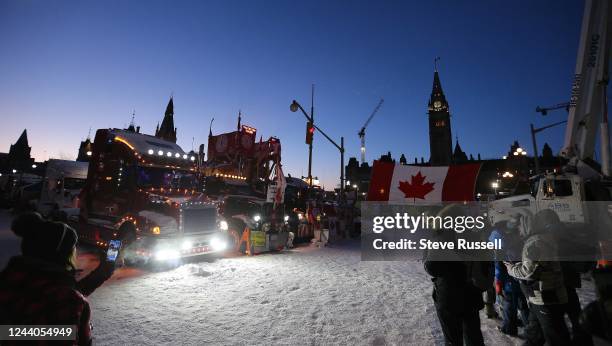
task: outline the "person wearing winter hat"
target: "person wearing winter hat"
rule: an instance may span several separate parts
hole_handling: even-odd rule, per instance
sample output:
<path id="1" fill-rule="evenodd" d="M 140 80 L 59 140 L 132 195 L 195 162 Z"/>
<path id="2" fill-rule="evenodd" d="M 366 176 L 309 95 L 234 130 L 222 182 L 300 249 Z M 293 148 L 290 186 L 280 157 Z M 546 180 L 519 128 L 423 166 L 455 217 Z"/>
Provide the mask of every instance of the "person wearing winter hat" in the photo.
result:
<path id="1" fill-rule="evenodd" d="M 529 320 L 525 333 L 526 345 L 541 345 L 545 342 L 551 345 L 570 345 L 570 335 L 564 317 L 566 306 L 568 299 L 561 264 L 558 260 L 558 245 L 554 234 L 561 226 L 558 216 L 555 212 L 549 209 L 540 210 L 534 217 L 530 212 L 525 212 L 520 215 L 519 229 L 522 236 L 525 240 L 522 251 L 521 261 L 516 263 L 504 262 L 509 275 L 520 280 L 522 290 L 528 300 L 530 313 Z"/>
<path id="2" fill-rule="evenodd" d="M 463 260 L 456 250 L 445 250 L 428 250 L 424 256 L 424 268 L 427 273 L 432 276 L 433 288 L 432 296 L 446 345 L 485 345 L 480 325 L 479 311 L 485 308 L 481 289 L 475 286 L 470 277 L 474 264 Z M 457 234 L 454 230 L 441 228 L 434 231 L 434 241 L 456 242 Z M 443 217 L 450 216 L 454 217 L 464 215 L 462 207 L 457 204 L 449 204 L 439 211 L 437 215 Z"/>
<path id="3" fill-rule="evenodd" d="M 0 324 L 7 325 L 76 325 L 76 341 L 64 341 L 64 344 L 90 345 L 92 341 L 90 320 L 91 310 L 86 297 L 113 274 L 114 265 L 105 261 L 100 261 L 100 266 L 81 281 L 76 282 L 76 246 L 78 239 L 76 231 L 64 223 L 44 220 L 38 213 L 30 212 L 16 217 L 11 227 L 15 234 L 22 238 L 21 245 L 21 255 L 11 258 L 5 269 L 0 274 Z"/>

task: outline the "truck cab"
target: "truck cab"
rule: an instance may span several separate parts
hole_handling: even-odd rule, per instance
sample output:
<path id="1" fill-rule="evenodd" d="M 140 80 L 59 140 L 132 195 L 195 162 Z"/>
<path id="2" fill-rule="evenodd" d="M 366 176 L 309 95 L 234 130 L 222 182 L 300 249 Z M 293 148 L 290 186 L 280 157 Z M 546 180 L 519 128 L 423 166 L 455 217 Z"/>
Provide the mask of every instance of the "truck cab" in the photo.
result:
<path id="1" fill-rule="evenodd" d="M 86 183 L 80 197 L 80 211 L 77 228 L 82 240 L 105 248 L 110 240 L 116 238 L 131 239 L 130 245 L 125 248 L 125 259 L 129 262 L 169 261 L 179 258 L 223 251 L 227 243 L 227 234 L 218 220 L 217 204 L 204 197 L 198 182 L 195 156 L 185 153 L 177 144 L 155 137 L 128 130 L 104 129 L 96 132 Z"/>
<path id="2" fill-rule="evenodd" d="M 555 211 L 563 223 L 587 223 L 587 219 L 583 204 L 585 197 L 584 181 L 581 177 L 575 174 L 561 174 L 551 173 L 531 178 L 531 194 L 526 194 L 518 195 L 493 201 L 489 203 L 489 210 L 488 214 L 491 224 L 509 220 L 517 213 L 519 208 L 526 209 L 535 215 L 539 211 L 545 209 L 551 209 Z"/>
<path id="3" fill-rule="evenodd" d="M 38 203 L 37 210 L 44 215 L 58 217 L 57 213 L 61 213 L 65 218 L 79 213 L 78 208 L 78 197 L 87 179 L 88 162 L 51 159 L 47 162 L 45 176 L 43 180 L 41 194 Z"/>

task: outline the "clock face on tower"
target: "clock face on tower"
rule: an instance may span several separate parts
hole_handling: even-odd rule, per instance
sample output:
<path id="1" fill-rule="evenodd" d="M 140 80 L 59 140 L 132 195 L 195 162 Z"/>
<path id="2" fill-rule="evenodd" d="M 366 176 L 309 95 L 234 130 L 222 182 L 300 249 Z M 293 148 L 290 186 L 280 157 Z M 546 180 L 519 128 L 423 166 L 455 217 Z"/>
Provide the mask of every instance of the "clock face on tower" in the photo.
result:
<path id="1" fill-rule="evenodd" d="M 442 106 L 442 105 L 441 101 L 437 100 L 436 100 L 433 105 L 434 105 L 435 110 L 436 109 L 440 109 Z"/>

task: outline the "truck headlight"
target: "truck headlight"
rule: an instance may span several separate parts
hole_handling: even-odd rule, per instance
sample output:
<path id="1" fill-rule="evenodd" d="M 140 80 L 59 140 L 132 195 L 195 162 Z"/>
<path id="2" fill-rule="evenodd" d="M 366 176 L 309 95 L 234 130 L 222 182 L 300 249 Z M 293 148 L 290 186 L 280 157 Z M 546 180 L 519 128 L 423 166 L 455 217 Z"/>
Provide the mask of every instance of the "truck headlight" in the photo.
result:
<path id="1" fill-rule="evenodd" d="M 289 221 L 289 215 L 285 215 L 284 217 L 284 221 L 287 222 Z"/>
<path id="2" fill-rule="evenodd" d="M 223 220 L 219 222 L 219 228 L 224 231 L 227 231 L 228 229 L 228 225 L 227 221 Z"/>
<path id="3" fill-rule="evenodd" d="M 253 220 L 256 222 L 259 222 L 261 220 L 261 216 L 258 214 L 257 214 L 253 216 Z"/>
<path id="4" fill-rule="evenodd" d="M 227 242 L 219 238 L 215 237 L 216 238 L 212 238 L 210 244 L 213 250 L 216 251 L 220 251 L 225 250 L 227 246 Z"/>
<path id="5" fill-rule="evenodd" d="M 180 257 L 180 253 L 178 251 L 169 249 L 164 249 L 157 251 L 155 254 L 155 259 L 159 261 L 164 261 L 178 258 Z"/>
<path id="6" fill-rule="evenodd" d="M 187 240 L 185 240 L 181 245 L 181 249 L 184 250 L 188 250 L 192 248 L 193 247 L 193 243 L 191 241 Z"/>

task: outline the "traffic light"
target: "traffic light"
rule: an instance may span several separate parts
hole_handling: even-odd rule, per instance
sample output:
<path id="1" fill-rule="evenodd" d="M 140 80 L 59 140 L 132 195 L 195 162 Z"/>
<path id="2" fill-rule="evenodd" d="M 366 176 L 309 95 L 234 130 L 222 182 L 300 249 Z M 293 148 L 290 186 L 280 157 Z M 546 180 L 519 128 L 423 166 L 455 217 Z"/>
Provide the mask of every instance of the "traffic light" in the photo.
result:
<path id="1" fill-rule="evenodd" d="M 307 122 L 306 134 L 306 138 L 305 143 L 310 145 L 311 144 L 312 144 L 314 132 L 315 132 L 315 129 L 312 122 Z"/>

